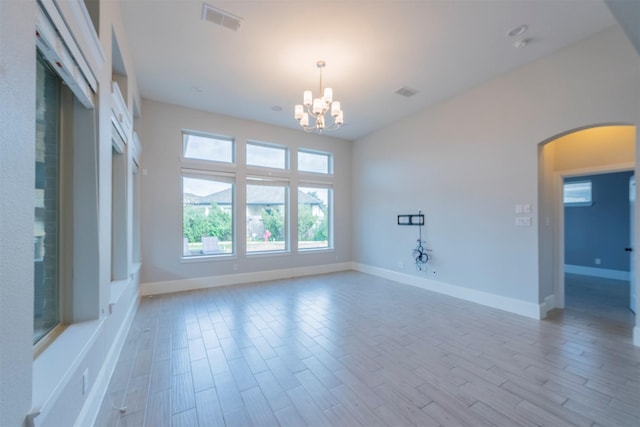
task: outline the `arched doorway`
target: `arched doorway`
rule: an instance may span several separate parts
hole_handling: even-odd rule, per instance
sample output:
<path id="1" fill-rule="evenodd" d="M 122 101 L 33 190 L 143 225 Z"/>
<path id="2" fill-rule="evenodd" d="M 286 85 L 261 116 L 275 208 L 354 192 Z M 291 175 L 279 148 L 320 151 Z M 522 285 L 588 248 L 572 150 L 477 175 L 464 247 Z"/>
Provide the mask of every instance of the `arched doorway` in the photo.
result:
<path id="1" fill-rule="evenodd" d="M 553 137 L 541 143 L 539 147 L 539 193 L 540 215 L 539 219 L 540 277 L 539 291 L 541 301 L 548 310 L 554 308 L 565 309 L 565 206 L 563 200 L 563 183 L 566 178 L 588 175 L 597 175 L 612 172 L 633 171 L 637 168 L 635 163 L 637 139 L 635 126 L 621 125 L 600 125 L 573 130 Z M 640 346 L 640 330 L 636 318 L 634 332 L 634 343 Z M 631 284 L 635 289 L 637 294 L 638 283 L 632 279 Z M 639 240 L 630 235 L 628 241 L 633 242 Z M 635 259 L 638 255 L 633 252 L 629 258 Z M 592 267 L 593 272 L 601 270 Z M 635 305 L 636 314 L 638 309 L 636 300 Z M 600 258 L 595 258 L 596 265 Z M 634 212 L 633 219 L 638 216 Z M 633 327 L 633 317 L 630 322 Z"/>

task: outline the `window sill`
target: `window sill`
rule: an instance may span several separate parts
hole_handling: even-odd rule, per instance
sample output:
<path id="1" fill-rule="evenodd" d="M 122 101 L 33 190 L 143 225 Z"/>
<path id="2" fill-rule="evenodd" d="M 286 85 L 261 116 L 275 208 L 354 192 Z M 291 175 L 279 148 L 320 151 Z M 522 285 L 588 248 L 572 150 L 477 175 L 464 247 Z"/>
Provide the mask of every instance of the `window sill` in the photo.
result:
<path id="1" fill-rule="evenodd" d="M 180 263 L 196 263 L 200 262 L 223 261 L 234 260 L 238 257 L 234 254 L 217 254 L 213 255 L 198 255 L 187 257 L 180 257 Z"/>
<path id="2" fill-rule="evenodd" d="M 33 382 L 32 411 L 41 413 L 37 416 L 45 421 L 49 412 L 74 376 L 80 365 L 92 348 L 99 335 L 100 327 L 102 320 L 94 320 L 71 324 L 45 349 L 35 359 L 33 363 Z M 57 369 L 51 369 L 54 365 Z"/>
<path id="3" fill-rule="evenodd" d="M 327 247 L 325 248 L 311 248 L 299 249 L 298 252 L 300 254 L 324 253 L 336 252 L 335 251 L 335 249 L 331 247 Z"/>

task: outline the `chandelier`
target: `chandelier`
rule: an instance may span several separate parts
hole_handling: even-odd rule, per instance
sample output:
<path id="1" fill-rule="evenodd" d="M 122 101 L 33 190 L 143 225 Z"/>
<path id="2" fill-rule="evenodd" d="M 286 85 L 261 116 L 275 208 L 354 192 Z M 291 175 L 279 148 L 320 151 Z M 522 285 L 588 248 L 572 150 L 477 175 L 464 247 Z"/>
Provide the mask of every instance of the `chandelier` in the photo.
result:
<path id="1" fill-rule="evenodd" d="M 320 71 L 319 90 L 318 95 L 323 97 L 313 98 L 312 91 L 308 90 L 304 91 L 303 96 L 303 104 L 297 104 L 295 107 L 295 118 L 306 132 L 311 132 L 316 131 L 320 134 L 323 130 L 330 131 L 336 130 L 344 123 L 343 111 L 341 110 L 340 101 L 333 101 L 333 92 L 332 88 L 323 88 L 322 81 L 322 71 L 326 64 L 324 61 L 320 60 L 316 64 Z M 334 122 L 329 125 L 324 117 L 329 110 Z M 310 126 L 309 121 L 309 116 L 313 117 L 315 124 Z"/>

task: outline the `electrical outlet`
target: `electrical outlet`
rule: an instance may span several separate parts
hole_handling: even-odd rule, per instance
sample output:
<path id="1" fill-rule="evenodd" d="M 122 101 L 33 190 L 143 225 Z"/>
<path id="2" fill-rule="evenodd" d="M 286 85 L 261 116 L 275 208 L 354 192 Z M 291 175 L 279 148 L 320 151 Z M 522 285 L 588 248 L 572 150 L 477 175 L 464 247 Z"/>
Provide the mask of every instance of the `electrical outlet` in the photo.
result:
<path id="1" fill-rule="evenodd" d="M 601 265 L 601 259 L 599 258 L 595 258 L 595 264 L 597 265 Z"/>
<path id="2" fill-rule="evenodd" d="M 399 270 L 404 270 L 405 266 L 404 262 L 399 262 L 398 261 L 397 266 Z"/>

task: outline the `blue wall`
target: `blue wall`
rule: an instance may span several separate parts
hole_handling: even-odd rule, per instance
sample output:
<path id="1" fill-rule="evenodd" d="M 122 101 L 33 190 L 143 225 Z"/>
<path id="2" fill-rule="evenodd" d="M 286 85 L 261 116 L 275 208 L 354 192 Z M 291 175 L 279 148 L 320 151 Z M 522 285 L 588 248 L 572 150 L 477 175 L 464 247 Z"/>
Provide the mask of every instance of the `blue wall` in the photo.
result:
<path id="1" fill-rule="evenodd" d="M 565 207 L 565 264 L 588 267 L 624 271 L 629 271 L 630 265 L 630 254 L 623 249 L 630 246 L 630 222 L 629 179 L 633 172 L 623 172 L 566 178 L 564 182 L 591 180 L 593 205 L 580 207 Z M 601 265 L 594 264 L 596 257 L 601 259 Z"/>

